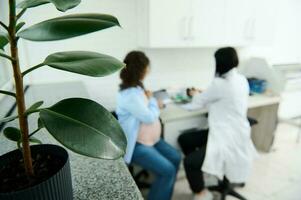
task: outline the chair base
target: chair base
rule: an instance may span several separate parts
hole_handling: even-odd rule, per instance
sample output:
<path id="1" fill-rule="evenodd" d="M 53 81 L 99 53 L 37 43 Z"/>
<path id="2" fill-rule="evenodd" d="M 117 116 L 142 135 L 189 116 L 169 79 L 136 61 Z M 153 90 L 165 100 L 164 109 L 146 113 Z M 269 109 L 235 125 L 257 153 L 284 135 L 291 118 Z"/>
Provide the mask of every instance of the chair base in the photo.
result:
<path id="1" fill-rule="evenodd" d="M 149 175 L 148 171 L 147 171 L 143 169 L 137 173 L 134 173 L 134 166 L 130 165 L 129 168 L 129 170 L 136 184 L 139 189 L 145 189 L 145 188 L 147 189 L 151 187 L 151 184 L 146 181 L 143 181 L 144 178 L 144 180 L 146 179 L 150 176 Z"/>
<path id="2" fill-rule="evenodd" d="M 240 200 L 247 200 L 247 199 L 234 190 L 235 185 L 230 183 L 225 177 L 223 181 L 219 181 L 219 184 L 216 186 L 212 186 L 207 188 L 211 191 L 214 191 L 220 193 L 221 195 L 221 200 L 225 200 L 226 198 L 226 196 L 231 196 L 235 197 Z"/>
<path id="3" fill-rule="evenodd" d="M 142 170 L 134 176 L 134 179 L 139 189 L 150 188 L 151 186 L 151 184 L 145 181 L 139 180 L 142 178 L 146 179 L 150 176 L 149 175 L 148 171 L 144 170 Z"/>

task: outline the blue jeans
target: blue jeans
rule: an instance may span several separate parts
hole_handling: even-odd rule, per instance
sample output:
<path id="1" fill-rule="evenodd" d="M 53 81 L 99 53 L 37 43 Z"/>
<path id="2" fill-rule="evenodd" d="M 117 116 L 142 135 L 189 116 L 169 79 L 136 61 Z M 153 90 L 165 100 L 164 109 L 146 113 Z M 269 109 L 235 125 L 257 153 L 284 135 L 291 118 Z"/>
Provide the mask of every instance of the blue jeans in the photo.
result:
<path id="1" fill-rule="evenodd" d="M 147 146 L 142 144 L 136 143 L 132 159 L 132 163 L 136 164 L 149 171 L 155 174 L 156 178 L 151 187 L 148 196 L 148 200 L 170 200 L 172 195 L 177 173 L 181 159 L 181 154 L 174 148 L 168 144 L 162 139 L 153 146 Z"/>

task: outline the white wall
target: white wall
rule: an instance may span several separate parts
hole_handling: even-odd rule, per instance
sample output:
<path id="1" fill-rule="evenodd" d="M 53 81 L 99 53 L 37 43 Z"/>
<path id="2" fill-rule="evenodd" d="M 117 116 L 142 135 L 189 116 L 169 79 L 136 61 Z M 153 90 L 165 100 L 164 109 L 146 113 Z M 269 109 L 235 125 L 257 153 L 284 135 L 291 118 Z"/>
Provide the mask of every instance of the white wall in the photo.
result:
<path id="1" fill-rule="evenodd" d="M 66 12 L 67 13 L 60 13 L 50 4 L 45 6 L 33 9 L 25 15 L 25 19 L 30 23 L 27 24 L 33 24 L 43 20 L 61 15 L 76 13 L 87 13 L 91 12 L 98 13 L 106 13 L 114 15 L 118 18 L 123 28 L 111 28 L 103 31 L 80 37 L 63 41 L 42 43 L 32 42 L 26 42 L 24 46 L 26 48 L 25 65 L 30 66 L 37 64 L 43 60 L 48 54 L 59 51 L 78 50 L 94 51 L 111 55 L 116 57 L 119 59 L 123 59 L 124 55 L 130 50 L 136 48 L 136 4 L 135 0 L 91 0 L 87 1 L 84 1 L 76 8 Z M 31 83 L 42 83 L 57 82 L 77 80 L 84 80 L 92 98 L 110 107 L 112 105 L 111 100 L 114 99 L 118 88 L 119 81 L 118 74 L 103 78 L 92 78 L 55 70 L 46 67 L 38 70 L 31 74 L 27 79 Z"/>
<path id="2" fill-rule="evenodd" d="M 122 59 L 129 50 L 137 49 L 137 0 L 87 0 L 81 2 L 80 6 L 63 14 L 59 12 L 51 5 L 47 5 L 37 8 L 32 9 L 26 13 L 25 18 L 27 25 L 33 24 L 45 19 L 65 14 L 90 12 L 107 13 L 117 16 L 123 28 L 114 28 L 69 40 L 44 43 L 26 42 L 20 45 L 23 47 L 22 57 L 24 69 L 28 67 L 39 63 L 51 52 L 70 50 L 89 50 L 109 54 L 118 58 Z M 173 86 L 180 87 L 195 86 L 206 87 L 213 77 L 214 65 L 213 54 L 215 49 L 143 49 L 151 59 L 152 65 L 152 72 L 146 81 L 146 86 L 151 89 L 156 89 Z M 274 62 L 299 60 L 300 54 L 296 53 L 301 43 L 296 41 L 299 36 L 296 31 L 301 14 L 296 6 L 301 4 L 298 0 L 274 0 L 279 4 L 281 9 L 278 13 L 275 37 L 276 43 L 272 46 L 256 46 L 240 49 L 241 57 L 245 59 L 254 55 L 259 56 L 265 56 Z M 36 71 L 26 78 L 28 83 L 39 83 L 58 82 L 76 80 L 83 80 L 87 87 L 92 98 L 102 103 L 109 108 L 113 108 L 115 104 L 115 97 L 118 90 L 119 79 L 117 74 L 103 78 L 90 78 L 50 69 L 46 67 Z"/>
<path id="3" fill-rule="evenodd" d="M 301 28 L 300 19 L 301 19 L 300 8 L 301 3 L 300 0 L 282 0 L 279 6 L 276 21 L 277 19 L 277 24 L 275 34 L 275 40 L 278 41 L 273 44 L 274 53 L 272 59 L 274 63 L 297 62 L 299 62 L 301 53 L 300 52 L 301 49 L 299 45 L 300 41 L 301 41 L 300 36 L 300 26 Z"/>
<path id="4" fill-rule="evenodd" d="M 298 13 L 297 19 L 298 19 L 297 25 L 298 39 L 300 40 L 298 40 L 296 45 L 299 47 L 298 50 L 298 61 L 301 62 L 301 39 L 300 35 L 301 31 L 300 18 L 301 20 L 301 11 L 300 13 L 301 7 L 301 2 L 297 0 L 295 0 L 295 2 L 297 1 L 297 4 L 296 9 Z"/>
<path id="5" fill-rule="evenodd" d="M 75 50 L 86 50 L 95 51 L 112 55 L 122 60 L 126 53 L 131 50 L 137 49 L 137 35 L 136 0 L 104 0 L 100 1 L 96 0 L 83 1 L 81 5 L 75 9 L 67 12 L 67 14 L 72 13 L 94 12 L 114 14 L 119 20 L 123 28 L 114 28 L 73 39 L 56 42 L 39 43 L 26 41 L 21 46 L 26 49 L 23 53 L 23 66 L 30 66 L 38 64 L 50 53 L 58 51 Z M 178 50 L 168 49 L 163 50 L 144 50 L 151 59 L 152 72 L 146 81 L 146 86 L 151 89 L 158 89 L 172 86 L 177 87 L 195 86 L 204 87 L 211 81 L 207 78 L 213 76 L 214 64 L 213 56 L 214 50 L 210 49 L 182 49 Z M 83 80 L 87 87 L 92 98 L 103 104 L 109 108 L 113 108 L 115 104 L 115 98 L 118 91 L 119 79 L 119 75 L 115 74 L 104 78 L 92 78 L 54 70 L 46 67 L 38 70 L 27 77 L 27 82 L 32 84 L 78 80 Z M 28 25 L 33 24 L 46 19 L 60 15 L 50 4 L 46 6 L 33 9 L 25 15 L 25 20 L 28 21 Z"/>
<path id="6" fill-rule="evenodd" d="M 274 35 L 270 35 L 272 36 L 274 41 L 272 45 L 265 46 L 258 44 L 252 46 L 244 49 L 242 54 L 246 57 L 257 56 L 263 56 L 267 58 L 270 64 L 296 63 L 301 62 L 301 36 L 300 38 L 301 30 L 301 22 L 300 24 L 301 16 L 301 11 L 300 13 L 301 5 L 301 0 L 275 0 L 274 2 L 276 10 L 275 21 L 275 28 Z"/>

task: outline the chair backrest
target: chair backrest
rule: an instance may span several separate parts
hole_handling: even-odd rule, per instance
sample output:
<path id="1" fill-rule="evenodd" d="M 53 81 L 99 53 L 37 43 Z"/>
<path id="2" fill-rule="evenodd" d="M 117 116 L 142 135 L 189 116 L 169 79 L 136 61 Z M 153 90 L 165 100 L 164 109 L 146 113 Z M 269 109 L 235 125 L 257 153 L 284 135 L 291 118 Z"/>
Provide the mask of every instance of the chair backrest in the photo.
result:
<path id="1" fill-rule="evenodd" d="M 259 123 L 258 122 L 256 119 L 249 117 L 248 116 L 248 120 L 250 124 L 250 126 L 253 126 Z"/>
<path id="2" fill-rule="evenodd" d="M 118 121 L 118 117 L 116 111 L 112 111 L 111 113 Z"/>

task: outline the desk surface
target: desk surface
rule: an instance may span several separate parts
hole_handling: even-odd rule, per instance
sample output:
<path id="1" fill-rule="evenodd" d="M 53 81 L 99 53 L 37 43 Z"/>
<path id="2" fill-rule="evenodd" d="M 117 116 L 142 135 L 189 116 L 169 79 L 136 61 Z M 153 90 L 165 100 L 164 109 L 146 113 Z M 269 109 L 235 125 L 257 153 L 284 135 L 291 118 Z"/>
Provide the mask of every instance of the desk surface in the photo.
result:
<path id="1" fill-rule="evenodd" d="M 186 110 L 178 105 L 171 103 L 173 104 L 168 104 L 165 109 L 162 110 L 160 116 L 163 122 L 167 122 L 179 120 L 185 118 L 194 117 L 202 115 L 206 113 L 207 113 L 207 109 L 203 109 L 191 111 Z M 254 95 L 249 97 L 249 109 L 254 108 L 271 105 L 280 103 L 280 96 L 259 95 Z"/>

